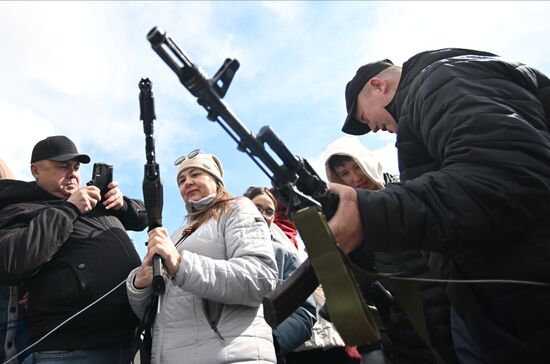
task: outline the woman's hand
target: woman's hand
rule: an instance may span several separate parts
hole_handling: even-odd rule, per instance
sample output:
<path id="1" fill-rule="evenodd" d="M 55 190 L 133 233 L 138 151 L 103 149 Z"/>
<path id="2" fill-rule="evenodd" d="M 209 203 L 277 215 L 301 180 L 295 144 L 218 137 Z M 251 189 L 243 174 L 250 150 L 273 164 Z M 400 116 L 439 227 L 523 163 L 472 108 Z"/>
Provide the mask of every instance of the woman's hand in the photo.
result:
<path id="1" fill-rule="evenodd" d="M 144 260 L 144 262 L 140 268 L 136 273 L 133 283 L 134 287 L 138 289 L 142 289 L 147 287 L 151 285 L 153 280 L 153 270 L 152 265 L 146 265 Z"/>
<path id="2" fill-rule="evenodd" d="M 149 233 L 148 248 L 148 252 L 144 259 L 144 265 L 146 262 L 152 266 L 153 257 L 155 254 L 159 254 L 163 260 L 164 266 L 169 276 L 172 278 L 177 274 L 182 257 L 176 249 L 174 244 L 170 238 L 166 229 L 162 227 L 153 229 Z"/>

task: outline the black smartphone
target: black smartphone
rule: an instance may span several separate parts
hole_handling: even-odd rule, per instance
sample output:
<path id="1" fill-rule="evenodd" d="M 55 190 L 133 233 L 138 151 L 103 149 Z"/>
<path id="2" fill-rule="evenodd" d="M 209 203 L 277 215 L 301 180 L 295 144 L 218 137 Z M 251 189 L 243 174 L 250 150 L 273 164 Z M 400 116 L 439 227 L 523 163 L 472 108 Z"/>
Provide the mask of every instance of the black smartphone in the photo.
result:
<path id="1" fill-rule="evenodd" d="M 93 185 L 99 188 L 101 192 L 102 198 L 108 190 L 108 185 L 113 179 L 113 165 L 102 163 L 94 163 L 92 173 L 92 180 L 87 185 Z"/>

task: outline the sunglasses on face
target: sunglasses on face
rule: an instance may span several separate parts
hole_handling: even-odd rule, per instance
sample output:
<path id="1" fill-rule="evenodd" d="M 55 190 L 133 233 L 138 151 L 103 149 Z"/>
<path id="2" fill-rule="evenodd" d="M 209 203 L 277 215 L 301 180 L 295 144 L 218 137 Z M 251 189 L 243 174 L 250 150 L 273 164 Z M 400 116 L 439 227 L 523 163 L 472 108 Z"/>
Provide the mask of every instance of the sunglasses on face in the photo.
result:
<path id="1" fill-rule="evenodd" d="M 272 208 L 265 208 L 262 206 L 257 204 L 255 205 L 262 215 L 263 215 L 269 218 L 273 217 L 275 212 Z"/>
<path id="2" fill-rule="evenodd" d="M 178 158 L 174 161 L 174 165 L 177 166 L 187 159 L 192 159 L 196 157 L 197 155 L 201 153 L 201 149 L 194 149 L 186 155 L 182 156 Z"/>

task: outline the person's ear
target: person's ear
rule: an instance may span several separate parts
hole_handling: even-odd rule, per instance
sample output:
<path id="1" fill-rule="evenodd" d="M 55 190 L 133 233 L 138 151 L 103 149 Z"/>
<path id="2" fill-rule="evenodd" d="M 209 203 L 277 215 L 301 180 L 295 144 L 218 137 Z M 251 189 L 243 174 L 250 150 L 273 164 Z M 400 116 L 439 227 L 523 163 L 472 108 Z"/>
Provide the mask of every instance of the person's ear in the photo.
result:
<path id="1" fill-rule="evenodd" d="M 385 80 L 381 78 L 377 77 L 374 77 L 369 80 L 369 84 L 371 87 L 373 91 L 377 90 L 382 93 L 385 93 L 388 89 L 388 82 Z"/>
<path id="2" fill-rule="evenodd" d="M 37 165 L 36 164 L 32 164 L 30 165 L 31 173 L 36 180 L 38 179 L 39 173 L 39 169 Z"/>

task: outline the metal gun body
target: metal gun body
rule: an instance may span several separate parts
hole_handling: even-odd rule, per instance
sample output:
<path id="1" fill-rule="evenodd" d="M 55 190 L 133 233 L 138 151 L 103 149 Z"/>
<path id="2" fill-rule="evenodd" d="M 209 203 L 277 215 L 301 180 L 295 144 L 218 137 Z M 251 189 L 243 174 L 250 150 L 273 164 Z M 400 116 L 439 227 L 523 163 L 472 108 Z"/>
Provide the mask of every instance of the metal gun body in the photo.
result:
<path id="1" fill-rule="evenodd" d="M 153 49 L 177 75 L 182 85 L 196 98 L 198 103 L 207 111 L 207 119 L 218 122 L 237 144 L 237 149 L 247 154 L 271 181 L 276 195 L 285 203 L 291 217 L 294 212 L 304 208 L 313 206 L 322 211 L 327 220 L 333 216 L 338 205 L 339 199 L 337 194 L 329 190 L 327 185 L 317 174 L 307 161 L 293 155 L 269 126 L 262 127 L 257 136 L 245 127 L 228 107 L 222 99 L 239 65 L 238 61 L 227 59 L 212 79 L 208 79 L 202 70 L 191 61 L 164 32 L 155 27 L 146 35 Z M 298 308 L 301 303 L 315 290 L 319 282 L 311 265 L 307 259 L 294 274 L 264 299 L 264 311 L 269 325 L 275 327 Z M 266 149 L 265 144 L 283 161 L 279 165 Z"/>
<path id="2" fill-rule="evenodd" d="M 222 99 L 225 94 L 234 74 L 239 66 L 238 61 L 227 59 L 212 79 L 208 79 L 202 70 L 191 61 L 164 32 L 155 27 L 148 33 L 147 37 L 156 53 L 160 56 L 177 75 L 180 81 L 197 100 L 200 105 L 208 112 L 207 119 L 218 122 L 227 133 L 236 141 L 238 150 L 248 154 L 251 158 L 270 179 L 276 192 L 282 199 L 291 212 L 306 206 L 319 206 L 328 219 L 333 215 L 338 205 L 338 195 L 328 190 L 326 183 L 322 181 L 307 161 L 301 159 L 292 154 L 269 126 L 264 126 L 256 136 L 242 124 Z M 266 143 L 277 155 L 283 163 L 279 165 L 266 149 Z"/>
<path id="3" fill-rule="evenodd" d="M 145 138 L 146 163 L 144 166 L 144 175 L 142 187 L 145 206 L 148 218 L 148 231 L 162 226 L 163 190 L 163 186 L 160 177 L 159 165 L 156 161 L 154 137 L 154 126 L 153 124 L 155 119 L 154 102 L 152 94 L 152 85 L 149 79 L 142 79 L 139 83 L 140 92 L 139 96 L 140 106 L 140 118 L 143 122 L 143 127 Z M 156 253 L 153 259 L 153 280 L 152 287 L 154 295 L 158 296 L 163 294 L 165 290 L 165 286 L 162 271 L 162 258 Z"/>

